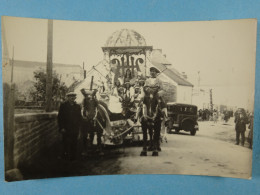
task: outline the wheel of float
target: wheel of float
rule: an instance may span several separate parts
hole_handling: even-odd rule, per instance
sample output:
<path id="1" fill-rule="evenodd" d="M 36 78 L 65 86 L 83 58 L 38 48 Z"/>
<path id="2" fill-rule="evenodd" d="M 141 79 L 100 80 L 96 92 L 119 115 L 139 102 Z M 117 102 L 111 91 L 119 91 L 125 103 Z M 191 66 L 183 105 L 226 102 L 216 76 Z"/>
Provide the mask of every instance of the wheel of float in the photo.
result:
<path id="1" fill-rule="evenodd" d="M 102 141 L 104 145 L 114 145 L 114 144 L 110 142 L 110 141 L 106 139 L 104 135 L 106 134 L 110 134 L 112 130 L 111 125 L 110 119 L 108 113 L 106 109 L 103 105 L 99 104 L 98 107 L 99 110 L 101 110 L 101 112 L 99 111 L 102 116 L 100 117 L 104 117 L 105 121 L 105 124 L 101 124 L 102 126 L 103 132 Z"/>

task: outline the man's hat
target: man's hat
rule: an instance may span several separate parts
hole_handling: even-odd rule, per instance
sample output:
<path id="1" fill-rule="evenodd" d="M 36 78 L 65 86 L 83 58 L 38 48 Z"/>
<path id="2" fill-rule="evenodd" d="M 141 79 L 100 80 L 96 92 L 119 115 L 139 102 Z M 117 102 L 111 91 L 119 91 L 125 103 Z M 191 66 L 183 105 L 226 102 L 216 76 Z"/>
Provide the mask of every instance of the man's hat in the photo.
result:
<path id="1" fill-rule="evenodd" d="M 69 96 L 74 96 L 78 95 L 74 92 L 70 92 L 65 95 Z"/>
<path id="2" fill-rule="evenodd" d="M 151 66 L 150 71 L 155 71 L 156 73 L 160 73 L 160 71 L 154 67 L 152 67 Z"/>

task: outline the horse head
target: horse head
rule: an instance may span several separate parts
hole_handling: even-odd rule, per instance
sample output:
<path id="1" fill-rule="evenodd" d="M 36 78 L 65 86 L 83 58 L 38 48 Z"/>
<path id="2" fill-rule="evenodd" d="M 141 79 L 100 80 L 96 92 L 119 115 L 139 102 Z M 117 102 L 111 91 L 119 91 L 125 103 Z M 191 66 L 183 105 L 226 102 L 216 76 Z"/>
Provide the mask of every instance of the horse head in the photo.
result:
<path id="1" fill-rule="evenodd" d="M 97 101 L 96 94 L 97 90 L 89 90 L 81 89 L 81 93 L 82 93 L 84 97 L 83 101 L 82 114 L 83 118 L 89 120 L 94 119 L 96 117 L 97 113 L 98 99 Z"/>

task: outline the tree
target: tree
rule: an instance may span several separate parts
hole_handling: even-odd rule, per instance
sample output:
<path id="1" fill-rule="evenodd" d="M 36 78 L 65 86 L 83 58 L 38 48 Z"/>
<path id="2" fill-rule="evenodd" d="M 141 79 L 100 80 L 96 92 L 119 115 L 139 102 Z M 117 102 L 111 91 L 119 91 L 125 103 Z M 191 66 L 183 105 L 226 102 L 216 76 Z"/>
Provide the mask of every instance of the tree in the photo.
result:
<path id="1" fill-rule="evenodd" d="M 32 95 L 34 101 L 42 104 L 45 105 L 46 99 L 46 80 L 47 76 L 46 72 L 42 70 L 39 70 L 34 72 L 34 77 L 36 81 L 34 84 L 34 89 L 35 90 L 31 91 L 31 97 Z M 68 90 L 68 89 L 64 82 L 61 82 L 61 78 L 57 73 L 53 73 L 53 78 L 52 83 L 53 81 L 52 90 L 52 99 L 54 103 L 56 103 L 62 101 L 65 97 Z"/>

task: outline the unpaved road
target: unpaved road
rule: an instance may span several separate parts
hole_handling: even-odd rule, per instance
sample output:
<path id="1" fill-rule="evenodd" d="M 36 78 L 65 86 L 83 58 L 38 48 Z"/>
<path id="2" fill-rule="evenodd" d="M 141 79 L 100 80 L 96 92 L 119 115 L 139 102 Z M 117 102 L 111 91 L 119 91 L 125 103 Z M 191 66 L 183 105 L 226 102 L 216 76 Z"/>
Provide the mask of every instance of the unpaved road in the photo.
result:
<path id="1" fill-rule="evenodd" d="M 105 162 L 99 165 L 102 167 L 96 167 L 97 172 L 100 174 L 179 174 L 200 175 L 221 176 L 226 177 L 247 178 L 251 178 L 252 150 L 248 149 L 250 148 L 235 145 L 235 132 L 232 118 L 228 124 L 224 124 L 220 122 L 216 124 L 212 122 L 200 122 L 199 126 L 200 129 L 195 136 L 190 136 L 189 133 L 171 134 L 167 134 L 168 143 L 161 144 L 162 150 L 157 158 L 152 156 L 150 151 L 147 157 L 139 157 L 142 147 L 127 147 L 123 153 L 118 158 L 114 164 L 110 164 L 110 168 L 105 168 Z M 248 131 L 246 133 L 247 136 Z"/>
<path id="2" fill-rule="evenodd" d="M 72 162 L 65 161 L 57 158 L 59 152 L 54 150 L 32 167 L 22 170 L 26 179 L 56 177 L 72 176 L 95 175 L 128 174 L 178 174 L 201 175 L 217 176 L 241 178 L 250 178 L 251 174 L 252 156 L 252 150 L 248 148 L 247 142 L 245 147 L 235 145 L 235 133 L 233 120 L 232 118 L 228 124 L 208 122 L 199 122 L 200 129 L 194 137 L 185 132 L 178 134 L 167 134 L 168 142 L 161 145 L 162 150 L 157 157 L 151 156 L 152 152 L 148 152 L 148 157 L 140 157 L 142 146 L 131 146 L 106 149 L 104 157 L 92 157 Z M 247 129 L 246 135 L 249 133 Z"/>

